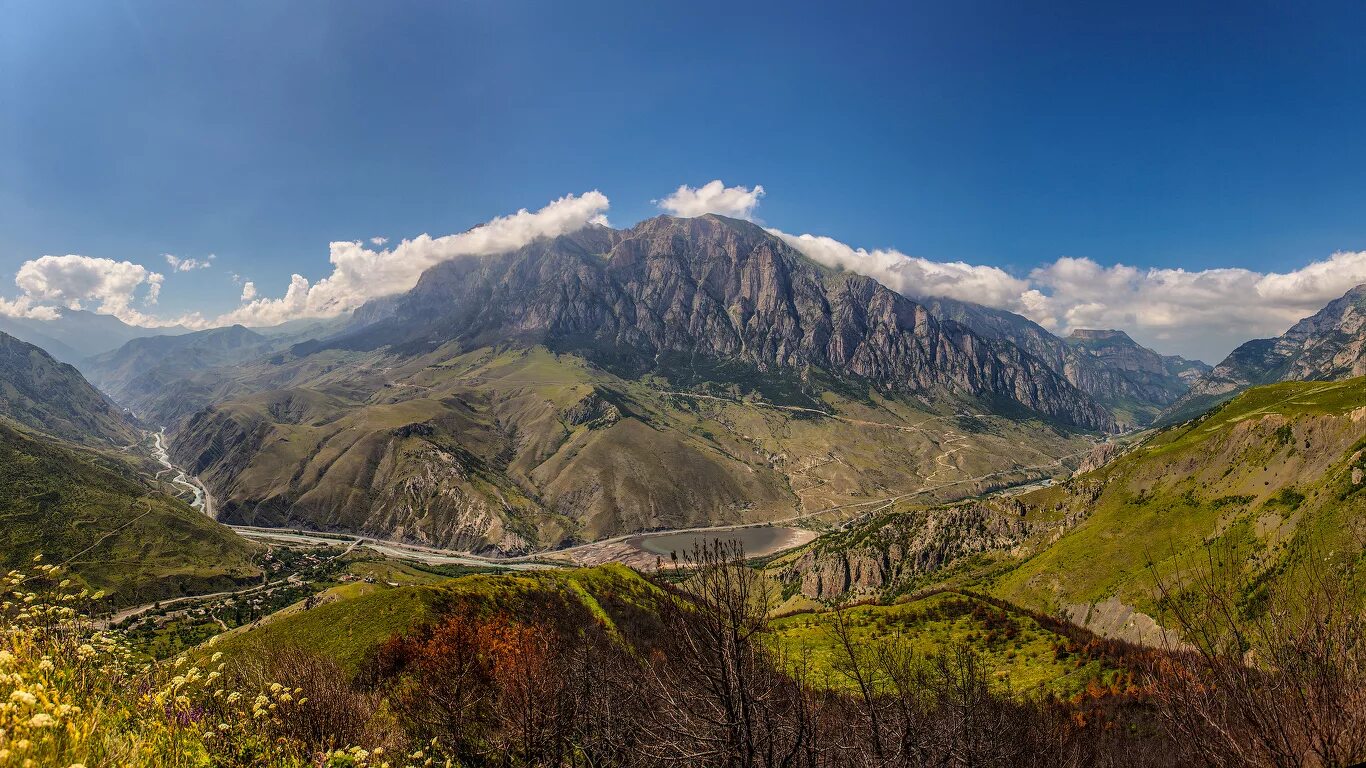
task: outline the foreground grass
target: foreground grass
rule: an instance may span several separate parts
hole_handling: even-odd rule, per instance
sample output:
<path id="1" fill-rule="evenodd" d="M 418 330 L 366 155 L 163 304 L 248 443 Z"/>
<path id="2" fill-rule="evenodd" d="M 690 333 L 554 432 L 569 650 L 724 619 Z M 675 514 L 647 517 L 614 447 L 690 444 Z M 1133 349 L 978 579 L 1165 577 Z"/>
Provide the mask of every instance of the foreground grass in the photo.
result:
<path id="1" fill-rule="evenodd" d="M 0 768 L 81 768 L 103 766 L 197 768 L 201 766 L 249 766 L 367 768 L 436 765 L 436 759 L 425 750 L 390 755 L 382 746 L 322 748 L 295 738 L 299 723 L 310 719 L 315 707 L 306 690 L 268 682 L 251 689 L 227 681 L 242 681 L 219 652 L 194 665 L 183 657 L 164 665 L 137 662 L 120 633 L 96 630 L 79 609 L 103 596 L 76 588 L 62 568 L 34 562 L 24 571 L 12 570 L 2 578 L 7 597 L 0 605 Z"/>

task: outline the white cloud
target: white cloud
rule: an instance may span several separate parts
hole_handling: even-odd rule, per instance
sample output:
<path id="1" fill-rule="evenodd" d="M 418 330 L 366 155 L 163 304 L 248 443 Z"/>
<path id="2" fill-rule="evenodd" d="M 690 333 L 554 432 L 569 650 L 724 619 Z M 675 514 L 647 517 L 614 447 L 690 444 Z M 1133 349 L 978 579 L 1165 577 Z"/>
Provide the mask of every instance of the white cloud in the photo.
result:
<path id="1" fill-rule="evenodd" d="M 243 284 L 241 296 L 241 301 L 246 302 L 250 301 L 256 297 L 257 293 L 255 285 L 253 281 L 248 281 Z"/>
<path id="2" fill-rule="evenodd" d="M 765 192 L 761 184 L 750 189 L 742 186 L 726 187 L 718 178 L 696 189 L 682 184 L 669 196 L 652 202 L 668 213 L 683 217 L 694 217 L 709 213 L 713 213 L 739 219 L 752 219 L 754 212 Z"/>
<path id="3" fill-rule="evenodd" d="M 21 296 L 14 300 L 0 299 L 0 316 L 46 320 L 53 320 L 59 318 L 59 313 L 56 308 L 44 305 L 36 305 L 28 296 Z"/>
<path id="4" fill-rule="evenodd" d="M 32 308 L 37 304 L 56 304 L 75 309 L 90 307 L 98 312 L 115 315 L 126 322 L 143 325 L 156 325 L 162 323 L 132 308 L 135 293 L 144 286 L 142 303 L 149 306 L 156 303 L 164 277 L 135 263 L 71 254 L 62 256 L 47 255 L 25 262 L 17 272 L 15 282 L 21 291 L 21 297 L 9 303 L 10 307 L 25 306 Z"/>
<path id="5" fill-rule="evenodd" d="M 388 241 L 388 237 L 377 236 L 369 238 L 370 244 L 377 246 L 381 246 L 385 245 Z"/>
<path id="6" fill-rule="evenodd" d="M 205 259 L 187 258 L 181 258 L 167 252 L 163 256 L 173 271 L 186 272 L 198 269 L 205 269 L 210 267 L 212 262 L 216 258 L 216 254 L 209 254 Z"/>
<path id="7" fill-rule="evenodd" d="M 910 256 L 893 249 L 856 249 L 832 238 L 807 234 L 796 236 L 771 228 L 771 232 L 808 257 L 828 267 L 848 270 L 872 277 L 891 289 L 909 296 L 944 296 L 996 306 L 1006 306 L 1030 287 L 1027 281 L 1014 277 L 998 267 L 972 265 L 962 262 L 937 262 Z"/>
<path id="8" fill-rule="evenodd" d="M 1288 273 L 1265 273 L 1233 268 L 1201 270 L 1138 268 L 1121 264 L 1106 267 L 1090 259 L 1064 257 L 1031 271 L 1024 279 L 996 267 L 955 262 L 936 262 L 888 249 L 856 249 L 831 238 L 809 235 L 796 236 L 770 230 L 808 257 L 823 264 L 868 275 L 892 289 L 912 297 L 944 296 L 1009 310 L 1024 315 L 1060 335 L 1079 328 L 1116 328 L 1128 331 L 1135 339 L 1160 351 L 1218 362 L 1234 347 L 1252 338 L 1275 336 L 1356 285 L 1366 282 L 1366 252 L 1341 252 Z"/>
<path id="9" fill-rule="evenodd" d="M 257 298 L 218 319 L 219 324 L 272 325 L 299 317 L 330 316 L 354 309 L 370 299 L 400 293 L 413 287 L 422 273 L 435 264 L 463 256 L 500 253 L 519 248 L 540 237 L 552 237 L 576 231 L 591 224 L 604 223 L 609 200 L 597 190 L 563 197 L 534 212 L 523 209 L 511 215 L 499 217 L 462 233 L 433 238 L 424 234 L 383 251 L 366 248 L 361 241 L 342 241 L 330 243 L 331 274 L 314 283 L 295 273 L 283 298 Z"/>

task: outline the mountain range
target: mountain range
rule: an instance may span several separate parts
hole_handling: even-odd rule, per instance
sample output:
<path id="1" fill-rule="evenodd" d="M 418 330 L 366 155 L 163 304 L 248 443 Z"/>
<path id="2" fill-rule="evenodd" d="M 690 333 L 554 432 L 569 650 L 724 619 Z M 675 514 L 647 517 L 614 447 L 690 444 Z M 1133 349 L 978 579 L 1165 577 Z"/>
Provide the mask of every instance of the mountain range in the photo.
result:
<path id="1" fill-rule="evenodd" d="M 0 331 L 42 348 L 57 360 L 74 365 L 91 356 L 112 350 L 133 339 L 147 337 L 184 333 L 188 330 L 180 326 L 152 328 L 131 325 L 113 316 L 84 310 L 63 308 L 55 308 L 56 318 L 40 319 L 0 315 Z"/>
<path id="2" fill-rule="evenodd" d="M 925 305 L 940 319 L 956 321 L 987 338 L 1011 342 L 1042 360 L 1053 370 L 1107 409 L 1122 428 L 1130 428 L 1150 424 L 1161 411 L 1185 394 L 1191 383 L 1210 370 L 1210 366 L 1202 361 L 1162 355 L 1139 345 L 1121 330 L 1074 330 L 1067 338 L 1059 338 L 1036 323 L 1012 312 L 948 298 L 930 298 Z"/>
<path id="3" fill-rule="evenodd" d="M 1145 425 L 1221 374 L 1201 362 L 1159 355 L 1118 330 L 1076 330 L 1063 339 L 1021 316 L 964 301 L 907 298 L 866 277 L 820 266 L 752 222 L 707 215 L 694 218 L 656 217 L 624 231 L 597 225 L 500 254 L 449 260 L 426 271 L 411 291 L 371 302 L 346 319 L 257 331 L 238 326 L 132 340 L 80 362 L 93 381 L 146 423 L 167 428 L 173 460 L 206 483 L 225 522 L 349 532 L 495 554 L 519 554 L 644 531 L 807 518 L 824 521 L 905 499 L 930 504 L 1075 470 L 1098 436 Z M 1358 304 L 1351 294 L 1289 332 L 1308 350 L 1295 360 L 1341 360 L 1318 340 L 1336 333 L 1350 350 Z"/>

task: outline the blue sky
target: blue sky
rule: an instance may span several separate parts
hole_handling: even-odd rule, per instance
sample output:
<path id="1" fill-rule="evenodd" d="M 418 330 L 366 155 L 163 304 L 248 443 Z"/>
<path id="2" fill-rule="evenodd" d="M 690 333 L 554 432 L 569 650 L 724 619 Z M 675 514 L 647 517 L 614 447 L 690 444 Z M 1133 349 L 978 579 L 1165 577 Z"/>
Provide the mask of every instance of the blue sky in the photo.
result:
<path id="1" fill-rule="evenodd" d="M 296 272 L 314 281 L 327 275 L 329 241 L 455 233 L 502 214 L 595 189 L 609 197 L 612 224 L 625 226 L 660 211 L 650 202 L 685 184 L 764 185 L 756 215 L 768 226 L 934 260 L 998 267 L 1021 279 L 1066 257 L 1147 269 L 1236 269 L 1291 274 L 1338 251 L 1366 251 L 1366 46 L 1366 4 L 1320 5 L 1311 13 L 1282 2 L 1140 4 L 963 2 L 877 4 L 412 2 L 66 3 L 0 1 L 0 297 L 18 294 L 9 277 L 42 255 L 80 254 L 164 272 L 156 313 L 217 315 L 239 305 L 233 274 L 251 279 L 264 296 L 280 296 Z M 1134 335 L 1212 356 L 1233 343 L 1237 330 L 1189 343 L 1139 317 Z M 214 260 L 208 269 L 173 272 L 163 255 Z M 1274 325 L 1299 315 L 1335 283 L 1277 315 Z"/>

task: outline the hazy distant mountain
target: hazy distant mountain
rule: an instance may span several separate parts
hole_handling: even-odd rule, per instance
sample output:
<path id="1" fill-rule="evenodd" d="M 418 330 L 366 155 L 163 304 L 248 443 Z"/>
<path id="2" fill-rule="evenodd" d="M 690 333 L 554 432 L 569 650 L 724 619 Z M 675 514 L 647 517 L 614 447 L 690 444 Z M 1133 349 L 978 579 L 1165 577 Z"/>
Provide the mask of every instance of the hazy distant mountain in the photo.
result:
<path id="1" fill-rule="evenodd" d="M 73 366 L 59 362 L 42 349 L 0 332 L 0 414 L 27 428 L 75 442 L 89 444 L 128 445 L 138 440 L 138 430 L 123 412 L 87 382 Z"/>
<path id="2" fill-rule="evenodd" d="M 42 348 L 58 360 L 76 365 L 88 357 L 114 349 L 135 338 L 183 333 L 188 330 L 180 326 L 149 328 L 130 325 L 113 316 L 82 310 L 59 308 L 60 316 L 54 320 L 11 317 L 0 315 L 0 331 Z"/>
<path id="3" fill-rule="evenodd" d="M 1110 411 L 1118 423 L 1127 427 L 1149 424 L 1162 409 L 1183 395 L 1192 381 L 1211 368 L 1205 363 L 1176 356 L 1163 356 L 1134 342 L 1125 332 L 1116 330 L 1076 330 L 1066 338 L 1057 337 L 1027 318 L 1007 311 L 947 298 L 930 298 L 924 303 L 937 317 L 958 322 L 989 338 L 1009 341 L 1039 358 Z"/>
<path id="4" fill-rule="evenodd" d="M 120 404 L 139 414 L 157 410 L 156 404 L 166 398 L 186 398 L 180 385 L 213 368 L 247 360 L 273 348 L 267 337 L 239 325 L 171 336 L 159 336 L 134 339 L 114 350 L 87 359 L 81 364 L 94 384 Z"/>
<path id="5" fill-rule="evenodd" d="M 1193 384 L 1189 392 L 1162 415 L 1161 423 L 1172 423 L 1193 417 L 1213 406 L 1230 399 L 1249 386 L 1284 381 L 1339 380 L 1366 374 L 1366 283 L 1352 289 L 1313 315 L 1300 321 L 1280 337 L 1250 341 L 1238 347 L 1212 370 Z"/>

